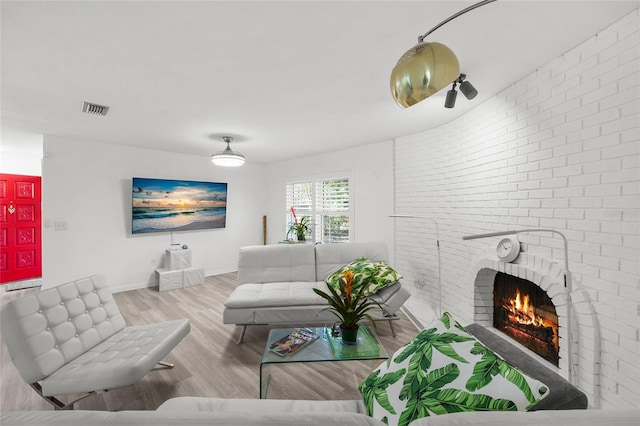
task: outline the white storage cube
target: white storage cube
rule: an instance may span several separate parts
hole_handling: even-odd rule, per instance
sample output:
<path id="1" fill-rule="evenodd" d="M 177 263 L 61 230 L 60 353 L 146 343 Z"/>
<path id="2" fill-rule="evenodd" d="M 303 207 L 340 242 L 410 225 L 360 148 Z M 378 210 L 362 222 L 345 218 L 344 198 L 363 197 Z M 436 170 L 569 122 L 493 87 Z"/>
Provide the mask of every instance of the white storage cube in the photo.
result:
<path id="1" fill-rule="evenodd" d="M 183 286 L 186 287 L 203 284 L 204 282 L 204 268 L 187 268 L 182 271 L 184 272 L 183 279 Z"/>
<path id="2" fill-rule="evenodd" d="M 163 291 L 175 289 L 183 287 L 183 270 L 171 271 L 173 270 L 163 269 L 156 269 L 156 277 L 159 289 L 159 291 Z"/>
<path id="3" fill-rule="evenodd" d="M 165 261 L 165 268 L 171 270 L 176 270 L 183 269 L 191 267 L 191 263 L 192 251 L 189 249 L 181 249 L 179 250 L 166 250 Z"/>

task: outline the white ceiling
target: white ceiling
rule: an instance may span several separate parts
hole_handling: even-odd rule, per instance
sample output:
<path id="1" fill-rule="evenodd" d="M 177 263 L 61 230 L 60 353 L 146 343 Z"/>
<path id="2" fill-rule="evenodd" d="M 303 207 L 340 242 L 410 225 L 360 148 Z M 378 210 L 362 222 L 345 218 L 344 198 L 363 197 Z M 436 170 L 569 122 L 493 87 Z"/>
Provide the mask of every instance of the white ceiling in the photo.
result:
<path id="1" fill-rule="evenodd" d="M 398 58 L 416 42 L 418 36 L 475 1 L 139 1 L 135 2 L 51 1 L 1 1 L 1 64 L 2 150 L 6 152 L 38 150 L 42 133 L 205 156 L 223 149 L 222 134 L 236 137 L 232 148 L 243 153 L 250 162 L 265 163 L 375 142 L 418 132 L 449 122 L 503 89 L 591 37 L 640 5 L 638 1 L 497 1 L 460 16 L 426 38 L 446 44 L 458 55 L 462 70 L 480 93 L 472 102 L 459 95 L 455 109 L 443 108 L 445 90 L 408 110 L 398 107 L 390 96 L 389 75 Z M 80 112 L 83 100 L 111 107 L 104 118 Z"/>

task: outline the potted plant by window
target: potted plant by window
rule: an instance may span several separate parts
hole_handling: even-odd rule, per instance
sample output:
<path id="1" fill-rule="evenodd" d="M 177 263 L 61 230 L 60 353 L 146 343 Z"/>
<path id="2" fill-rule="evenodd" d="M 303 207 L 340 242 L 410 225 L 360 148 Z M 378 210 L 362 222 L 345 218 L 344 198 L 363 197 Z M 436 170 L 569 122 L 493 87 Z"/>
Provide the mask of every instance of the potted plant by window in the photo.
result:
<path id="1" fill-rule="evenodd" d="M 291 207 L 290 210 L 292 214 L 294 221 L 290 226 L 287 235 L 288 235 L 294 232 L 298 241 L 306 241 L 306 235 L 310 230 L 310 216 L 302 216 L 298 222 L 294 207 Z"/>
<path id="2" fill-rule="evenodd" d="M 314 292 L 327 300 L 330 306 L 326 309 L 334 313 L 338 318 L 341 331 L 342 341 L 347 344 L 356 344 L 359 325 L 360 321 L 365 318 L 371 319 L 367 312 L 374 306 L 381 307 L 377 302 L 365 296 L 365 291 L 368 286 L 368 278 L 364 279 L 356 285 L 354 285 L 355 275 L 351 270 L 347 269 L 341 273 L 339 289 L 337 290 L 330 286 L 328 288 L 331 294 L 328 294 L 320 289 L 314 288 Z"/>

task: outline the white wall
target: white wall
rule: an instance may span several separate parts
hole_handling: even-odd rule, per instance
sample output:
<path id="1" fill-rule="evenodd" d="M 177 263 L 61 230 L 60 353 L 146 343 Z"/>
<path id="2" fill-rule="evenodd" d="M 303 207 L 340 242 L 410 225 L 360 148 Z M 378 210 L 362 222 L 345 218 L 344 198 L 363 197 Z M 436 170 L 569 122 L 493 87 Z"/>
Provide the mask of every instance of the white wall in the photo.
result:
<path id="1" fill-rule="evenodd" d="M 16 152 L 15 150 L 7 151 L 3 149 L 0 149 L 0 173 L 31 176 L 41 176 L 42 170 L 42 150 L 31 150 L 24 152 Z"/>
<path id="2" fill-rule="evenodd" d="M 49 136 L 44 137 L 43 184 L 43 286 L 48 287 L 96 273 L 104 273 L 114 292 L 154 285 L 154 268 L 162 266 L 164 252 L 172 242 L 188 245 L 192 250 L 192 266 L 204 268 L 207 276 L 236 270 L 238 248 L 244 245 L 262 244 L 262 218 L 265 201 L 264 167 L 248 163 L 240 168 L 224 168 L 212 166 L 208 157 L 201 157 Z M 176 232 L 172 233 L 144 234 L 131 235 L 131 177 L 141 177 L 223 182 L 228 182 L 227 224 L 223 229 Z M 66 222 L 67 231 L 55 230 L 55 222 Z"/>
<path id="3" fill-rule="evenodd" d="M 289 179 L 305 178 L 343 172 L 350 176 L 350 184 L 354 199 L 354 218 L 352 242 L 381 241 L 386 242 L 392 256 L 393 242 L 393 220 L 387 216 L 393 213 L 393 145 L 391 140 L 343 150 L 271 164 L 268 168 L 269 181 L 268 186 L 268 243 L 273 244 L 286 238 L 286 213 L 285 184 Z"/>
<path id="4" fill-rule="evenodd" d="M 554 228 L 567 234 L 569 242 L 569 267 L 574 277 L 574 289 L 586 289 L 593 301 L 602 334 L 602 407 L 639 407 L 640 381 L 640 125 L 639 23 L 638 9 L 617 23 L 524 78 L 454 122 L 436 129 L 396 140 L 395 191 L 397 211 L 431 217 L 439 222 L 442 242 L 442 304 L 464 324 L 473 321 L 474 262 L 486 252 L 494 252 L 498 238 L 462 242 L 462 235 L 530 227 Z M 439 294 L 433 230 L 416 222 L 397 220 L 395 267 L 407 277 L 405 283 L 411 286 L 414 306 L 435 304 Z M 535 234 L 519 237 L 529 252 L 564 262 L 561 240 Z M 424 288 L 413 283 L 425 280 Z"/>

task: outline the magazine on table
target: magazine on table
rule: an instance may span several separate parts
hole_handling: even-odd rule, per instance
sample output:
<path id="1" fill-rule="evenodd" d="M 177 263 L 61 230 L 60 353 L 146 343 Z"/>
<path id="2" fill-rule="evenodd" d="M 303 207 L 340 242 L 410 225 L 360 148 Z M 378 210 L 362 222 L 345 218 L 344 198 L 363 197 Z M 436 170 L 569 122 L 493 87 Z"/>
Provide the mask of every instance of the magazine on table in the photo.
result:
<path id="1" fill-rule="evenodd" d="M 281 356 L 293 354 L 309 343 L 318 338 L 318 335 L 308 328 L 295 328 L 292 332 L 272 343 L 269 348 L 273 352 Z"/>

